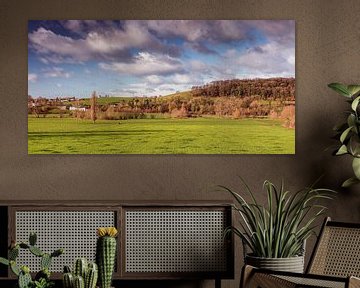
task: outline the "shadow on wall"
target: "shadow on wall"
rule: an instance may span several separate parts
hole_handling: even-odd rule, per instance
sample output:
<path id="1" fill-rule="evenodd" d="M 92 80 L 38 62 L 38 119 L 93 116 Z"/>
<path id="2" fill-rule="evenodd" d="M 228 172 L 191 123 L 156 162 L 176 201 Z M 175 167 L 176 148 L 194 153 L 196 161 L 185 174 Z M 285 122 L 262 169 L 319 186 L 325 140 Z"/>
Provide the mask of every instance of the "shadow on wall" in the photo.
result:
<path id="1" fill-rule="evenodd" d="M 337 221 L 355 222 L 359 222 L 360 216 L 360 185 L 354 185 L 349 188 L 342 188 L 341 186 L 344 181 L 353 175 L 352 164 L 352 160 L 349 155 L 341 156 L 333 156 L 333 151 L 339 147 L 339 140 L 335 137 L 335 132 L 332 130 L 334 126 L 344 121 L 346 117 L 342 111 L 346 111 L 346 107 L 337 109 L 339 117 L 335 117 L 330 115 L 324 115 L 320 113 L 313 117 L 312 123 L 323 123 L 326 125 L 313 125 L 311 131 L 306 139 L 307 149 L 312 150 L 307 152 L 312 154 L 309 161 L 309 169 L 307 173 L 304 173 L 305 183 L 311 184 L 318 177 L 323 176 L 319 181 L 316 186 L 332 189 L 338 192 L 334 201 L 328 201 L 327 206 L 329 208 L 326 214 Z M 323 119 L 330 119 L 326 123 Z"/>
<path id="2" fill-rule="evenodd" d="M 321 113 L 313 113 L 314 117 L 309 121 L 317 125 L 307 125 L 310 129 L 302 141 L 304 144 L 297 142 L 301 149 L 300 158 L 309 157 L 306 159 L 308 170 L 304 171 L 302 177 L 304 185 L 310 185 L 320 177 L 315 187 L 328 188 L 337 191 L 334 200 L 327 200 L 324 204 L 328 209 L 325 213 L 324 217 L 329 215 L 334 221 L 355 222 L 359 222 L 360 216 L 360 185 L 355 185 L 349 188 L 342 188 L 341 186 L 344 181 L 353 175 L 350 157 L 344 156 L 333 156 L 333 151 L 337 148 L 339 143 L 338 139 L 334 139 L 335 132 L 332 130 L 334 126 L 342 122 L 346 117 L 342 114 L 345 109 L 336 107 L 336 111 L 321 111 Z M 307 241 L 306 254 L 306 265 L 307 265 L 317 237 L 312 237 Z M 335 115 L 330 113 L 338 113 L 339 118 Z M 322 223 L 315 223 L 319 225 L 319 230 Z"/>

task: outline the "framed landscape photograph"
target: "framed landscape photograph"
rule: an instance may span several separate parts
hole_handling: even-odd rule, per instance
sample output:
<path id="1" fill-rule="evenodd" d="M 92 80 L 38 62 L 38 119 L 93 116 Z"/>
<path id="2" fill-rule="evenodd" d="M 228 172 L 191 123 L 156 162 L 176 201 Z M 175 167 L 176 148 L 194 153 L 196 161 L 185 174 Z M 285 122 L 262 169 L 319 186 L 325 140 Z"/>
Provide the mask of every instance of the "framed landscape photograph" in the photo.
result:
<path id="1" fill-rule="evenodd" d="M 295 21 L 291 20 L 29 20 L 28 25 L 28 154 L 295 154 Z"/>

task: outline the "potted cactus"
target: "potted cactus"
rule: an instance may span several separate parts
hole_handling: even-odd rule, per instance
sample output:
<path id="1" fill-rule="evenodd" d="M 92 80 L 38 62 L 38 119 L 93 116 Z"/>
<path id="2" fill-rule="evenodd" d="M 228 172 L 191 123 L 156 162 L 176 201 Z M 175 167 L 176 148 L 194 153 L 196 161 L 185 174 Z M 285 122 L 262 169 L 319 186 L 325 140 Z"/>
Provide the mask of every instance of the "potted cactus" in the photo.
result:
<path id="1" fill-rule="evenodd" d="M 11 271 L 18 277 L 18 288 L 48 288 L 53 286 L 54 284 L 50 279 L 50 266 L 54 257 L 57 257 L 63 254 L 63 249 L 58 249 L 51 253 L 47 253 L 43 252 L 40 248 L 36 246 L 37 238 L 36 233 L 30 233 L 29 239 L 29 243 L 19 242 L 21 243 L 12 243 L 8 252 L 8 259 L 0 257 L 0 263 L 5 265 L 10 266 Z M 35 276 L 34 281 L 31 276 L 29 267 L 25 265 L 20 267 L 16 262 L 20 249 L 25 249 L 37 257 L 41 258 L 40 263 L 41 269 Z"/>
<path id="2" fill-rule="evenodd" d="M 111 288 L 112 277 L 114 270 L 115 261 L 116 255 L 116 245 L 117 247 L 116 237 L 118 233 L 117 229 L 114 227 L 102 227 L 97 229 L 97 237 L 98 235 L 96 250 L 96 259 L 99 270 L 99 288 Z"/>
<path id="3" fill-rule="evenodd" d="M 74 264 L 74 269 L 72 273 L 70 267 L 66 266 L 64 267 L 63 280 L 63 288 L 95 288 L 97 283 L 98 275 L 98 269 L 97 264 L 92 262 L 88 263 L 87 259 L 83 258 L 78 258 Z"/>

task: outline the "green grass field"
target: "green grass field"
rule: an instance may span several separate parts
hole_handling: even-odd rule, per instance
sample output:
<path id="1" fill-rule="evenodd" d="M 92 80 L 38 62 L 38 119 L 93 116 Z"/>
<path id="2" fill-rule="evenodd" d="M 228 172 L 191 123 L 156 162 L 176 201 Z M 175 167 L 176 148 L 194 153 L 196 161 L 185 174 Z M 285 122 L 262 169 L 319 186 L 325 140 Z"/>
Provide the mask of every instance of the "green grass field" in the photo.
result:
<path id="1" fill-rule="evenodd" d="M 295 130 L 282 127 L 280 121 L 264 119 L 260 120 L 254 119 L 243 119 L 239 120 L 211 118 L 167 119 L 141 119 L 118 121 L 98 121 L 94 124 L 89 120 L 79 120 L 71 118 L 36 118 L 28 117 L 28 154 L 35 154 L 174 154 L 295 154 Z"/>

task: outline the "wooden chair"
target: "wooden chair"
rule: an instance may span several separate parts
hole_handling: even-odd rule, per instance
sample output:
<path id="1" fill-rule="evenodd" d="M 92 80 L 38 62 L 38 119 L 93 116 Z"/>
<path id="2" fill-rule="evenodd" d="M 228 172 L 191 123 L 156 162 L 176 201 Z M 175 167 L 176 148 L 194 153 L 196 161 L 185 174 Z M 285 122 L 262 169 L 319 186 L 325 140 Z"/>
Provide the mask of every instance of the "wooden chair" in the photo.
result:
<path id="1" fill-rule="evenodd" d="M 240 287 L 245 288 L 267 288 L 282 287 L 287 288 L 294 287 L 318 287 L 341 288 L 353 288 L 360 287 L 360 248 L 360 224 L 351 223 L 333 222 L 330 218 L 326 218 L 323 225 L 305 274 L 286 272 L 282 272 L 260 269 L 247 265 L 243 268 Z"/>

